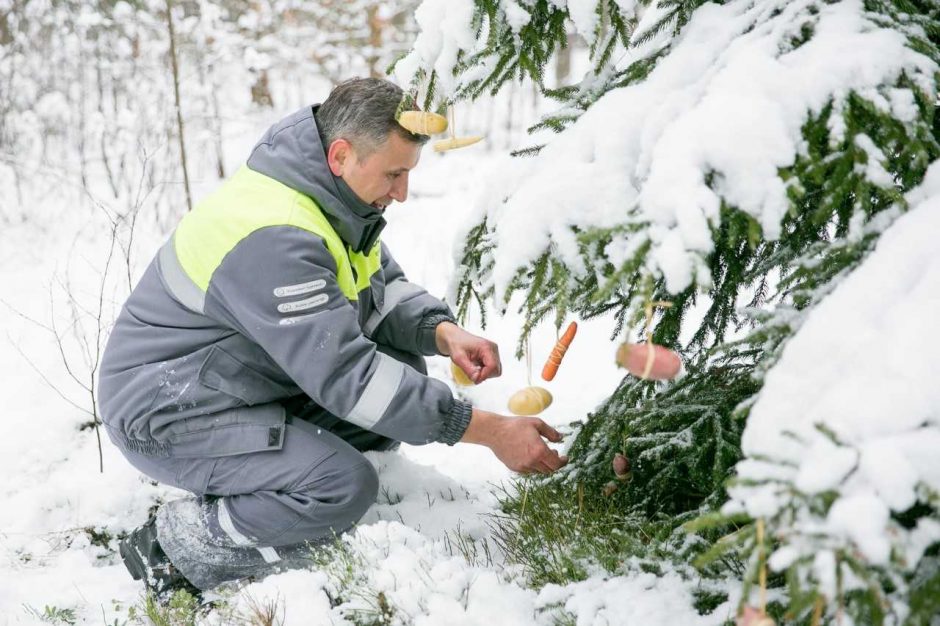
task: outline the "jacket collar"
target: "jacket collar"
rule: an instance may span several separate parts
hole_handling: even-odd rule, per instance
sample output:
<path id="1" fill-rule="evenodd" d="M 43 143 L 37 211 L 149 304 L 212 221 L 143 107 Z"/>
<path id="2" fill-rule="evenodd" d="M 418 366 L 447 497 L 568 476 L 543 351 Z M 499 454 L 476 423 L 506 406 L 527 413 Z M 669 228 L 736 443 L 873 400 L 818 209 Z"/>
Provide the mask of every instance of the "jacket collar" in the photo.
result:
<path id="1" fill-rule="evenodd" d="M 359 199 L 346 182 L 332 174 L 326 160 L 326 154 L 314 115 L 319 105 L 306 107 L 283 119 L 270 128 L 254 148 L 247 162 L 248 168 L 272 178 L 314 199 L 335 231 L 353 252 L 368 252 L 376 242 L 386 223 L 380 211 Z"/>

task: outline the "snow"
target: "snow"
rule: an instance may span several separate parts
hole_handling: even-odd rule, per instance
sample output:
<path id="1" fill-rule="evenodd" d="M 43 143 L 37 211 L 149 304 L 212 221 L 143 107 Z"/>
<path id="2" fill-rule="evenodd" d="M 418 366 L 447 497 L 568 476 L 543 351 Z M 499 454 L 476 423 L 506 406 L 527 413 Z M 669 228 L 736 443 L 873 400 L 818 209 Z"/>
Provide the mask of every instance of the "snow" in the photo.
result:
<path id="1" fill-rule="evenodd" d="M 861 494 L 841 497 L 831 506 L 827 516 L 827 533 L 846 537 L 856 546 L 867 561 L 874 565 L 887 565 L 890 549 L 890 542 L 885 533 L 889 520 L 889 511 L 884 502 L 874 494 Z"/>
<path id="2" fill-rule="evenodd" d="M 936 492 L 940 487 L 940 388 L 936 384 L 936 373 L 940 367 L 940 335 L 935 329 L 940 312 L 940 258 L 936 251 L 936 234 L 940 228 L 940 163 L 932 164 L 923 184 L 905 197 L 912 208 L 885 230 L 871 255 L 815 308 L 784 349 L 779 362 L 770 370 L 743 433 L 742 447 L 747 458 L 737 466 L 739 478 L 761 482 L 771 474 L 774 482 L 731 488 L 732 507 L 741 507 L 754 517 L 773 517 L 792 505 L 788 485 L 807 495 L 833 491 L 837 496 L 825 516 L 799 505 L 796 527 L 786 530 L 784 543 L 803 554 L 811 554 L 818 545 L 809 538 L 822 531 L 833 549 L 853 547 L 868 563 L 885 565 L 893 548 L 906 555 L 906 566 L 914 566 L 928 543 L 940 539 L 940 528 L 930 520 L 910 531 L 890 520 L 890 512 L 902 512 L 914 504 L 923 486 Z"/>
<path id="3" fill-rule="evenodd" d="M 437 72 L 439 83 L 438 88 L 447 93 L 452 92 L 456 86 L 452 70 L 458 60 L 458 51 L 472 49 L 476 39 L 472 28 L 474 5 L 473 0 L 429 0 L 422 3 L 415 12 L 415 19 L 421 30 L 413 45 L 413 50 L 395 65 L 395 74 L 400 85 L 408 85 L 419 67 L 426 65 Z"/>
<path id="4" fill-rule="evenodd" d="M 584 581 L 563 586 L 550 584 L 537 593 L 520 585 L 510 574 L 468 563 L 462 556 L 450 556 L 426 536 L 396 522 L 381 522 L 361 528 L 343 542 L 375 565 L 360 582 L 363 586 L 381 591 L 406 623 L 420 625 L 453 624 L 465 625 L 498 624 L 510 626 L 553 623 L 552 618 L 561 609 L 571 614 L 579 626 L 623 624 L 718 624 L 727 614 L 727 608 L 709 616 L 698 616 L 687 582 L 674 573 L 658 576 L 646 573 L 628 577 L 606 578 L 596 575 Z M 327 613 L 322 603 L 323 594 L 310 593 L 315 590 L 330 589 L 330 582 L 319 572 L 291 572 L 271 577 L 244 589 L 241 595 L 256 599 L 285 594 L 285 590 L 300 589 L 302 580 L 307 580 L 306 593 L 312 599 L 304 607 L 307 615 L 327 615 L 342 624 L 342 612 Z M 374 611 L 375 607 L 363 601 L 352 610 Z M 286 624 L 294 623 L 289 602 Z"/>
<path id="5" fill-rule="evenodd" d="M 715 624 L 718 616 L 722 614 L 721 608 L 710 616 L 701 616 L 694 610 L 689 610 L 693 602 L 687 583 L 674 573 L 659 576 L 649 573 L 628 577 L 620 577 L 604 580 L 595 576 L 583 582 L 565 586 L 548 585 L 539 592 L 538 601 L 544 605 L 553 604 L 563 604 L 565 610 L 575 616 L 576 626 L 588 626 L 595 624 L 679 624 L 693 626 L 699 624 Z"/>
<path id="6" fill-rule="evenodd" d="M 599 0 L 567 0 L 567 6 L 568 12 L 577 33 L 581 35 L 587 42 L 591 43 L 595 40 L 599 21 L 598 8 Z"/>
<path id="7" fill-rule="evenodd" d="M 516 2 L 508 0 L 505 6 L 505 11 L 506 19 L 513 33 L 518 35 L 521 30 L 531 21 L 531 14 Z"/>
<path id="8" fill-rule="evenodd" d="M 832 100 L 837 114 L 849 93 L 853 91 L 903 120 L 914 116 L 913 92 L 894 86 L 903 71 L 920 89 L 930 92 L 936 67 L 908 46 L 904 34 L 880 27 L 865 11 L 861 0 L 822 4 L 813 0 L 759 2 L 736 0 L 721 5 L 708 3 L 697 10 L 671 50 L 642 83 L 610 91 L 533 158 L 510 165 L 477 202 L 477 220 L 486 219 L 497 243 L 491 280 L 500 302 L 512 277 L 548 249 L 576 271 L 581 266 L 577 251 L 570 243 L 572 226 L 583 230 L 620 224 L 643 224 L 639 235 L 623 235 L 653 242 L 648 272 L 664 278 L 669 292 L 677 293 L 692 284 L 707 288 L 712 280 L 703 260 L 712 249 L 712 230 L 717 228 L 722 201 L 753 216 L 767 239 L 777 239 L 788 204 L 786 185 L 778 173 L 806 152 L 801 130 L 809 114 L 817 114 Z M 419 65 L 450 75 L 452 52 L 412 58 L 398 73 L 403 78 Z M 863 172 L 876 185 L 892 184 L 879 162 L 884 157 L 861 139 L 870 159 Z M 595 1 L 566 3 L 582 35 Z M 654 42 L 643 50 L 614 55 L 620 69 L 663 44 Z M 452 32 L 424 23 L 419 41 Z M 815 35 L 798 48 L 790 43 L 807 25 Z M 835 142 L 845 130 L 839 114 L 830 117 Z M 644 24 L 653 18 L 656 6 L 643 15 Z M 474 40 L 459 45 L 468 50 L 479 44 Z"/>

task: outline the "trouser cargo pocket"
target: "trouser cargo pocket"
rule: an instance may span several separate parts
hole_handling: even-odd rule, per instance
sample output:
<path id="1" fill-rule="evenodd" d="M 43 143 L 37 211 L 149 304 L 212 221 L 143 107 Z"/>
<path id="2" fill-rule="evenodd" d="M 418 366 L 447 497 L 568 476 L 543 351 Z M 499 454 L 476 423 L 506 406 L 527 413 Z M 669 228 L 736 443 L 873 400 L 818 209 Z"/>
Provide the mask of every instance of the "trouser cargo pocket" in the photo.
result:
<path id="1" fill-rule="evenodd" d="M 278 402 L 250 407 L 239 407 L 204 416 L 191 417 L 169 424 L 161 433 L 161 438 L 169 444 L 172 456 L 181 458 L 194 457 L 217 457 L 269 450 L 280 450 L 283 444 L 285 415 L 284 409 Z"/>

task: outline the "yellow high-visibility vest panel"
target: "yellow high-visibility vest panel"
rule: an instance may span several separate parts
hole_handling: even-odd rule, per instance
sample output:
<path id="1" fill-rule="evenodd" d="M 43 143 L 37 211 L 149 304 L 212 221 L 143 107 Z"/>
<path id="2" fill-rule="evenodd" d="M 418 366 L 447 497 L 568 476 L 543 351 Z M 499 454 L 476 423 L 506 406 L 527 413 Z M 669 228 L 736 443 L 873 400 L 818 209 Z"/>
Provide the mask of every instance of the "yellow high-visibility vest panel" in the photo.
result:
<path id="1" fill-rule="evenodd" d="M 368 254 L 350 252 L 314 201 L 309 197 L 267 176 L 243 166 L 233 177 L 200 203 L 181 220 L 174 237 L 175 250 L 181 266 L 192 281 L 203 291 L 207 291 L 213 274 L 228 253 L 244 238 L 259 229 L 271 226 L 288 225 L 304 229 L 321 237 L 336 262 L 339 287 L 349 300 L 358 300 L 358 292 L 370 286 L 370 277 L 381 267 L 381 246 L 377 241 Z"/>

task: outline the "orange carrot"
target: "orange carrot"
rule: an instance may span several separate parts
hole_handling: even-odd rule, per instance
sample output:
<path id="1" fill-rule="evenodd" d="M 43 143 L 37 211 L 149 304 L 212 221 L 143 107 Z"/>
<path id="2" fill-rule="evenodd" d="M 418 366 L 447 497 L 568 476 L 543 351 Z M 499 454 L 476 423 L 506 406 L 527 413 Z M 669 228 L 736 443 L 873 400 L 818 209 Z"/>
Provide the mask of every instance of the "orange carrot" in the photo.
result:
<path id="1" fill-rule="evenodd" d="M 548 358 L 542 370 L 542 378 L 547 381 L 553 380 L 560 364 L 577 331 L 577 323 L 572 321 L 563 335 L 556 344 Z"/>

